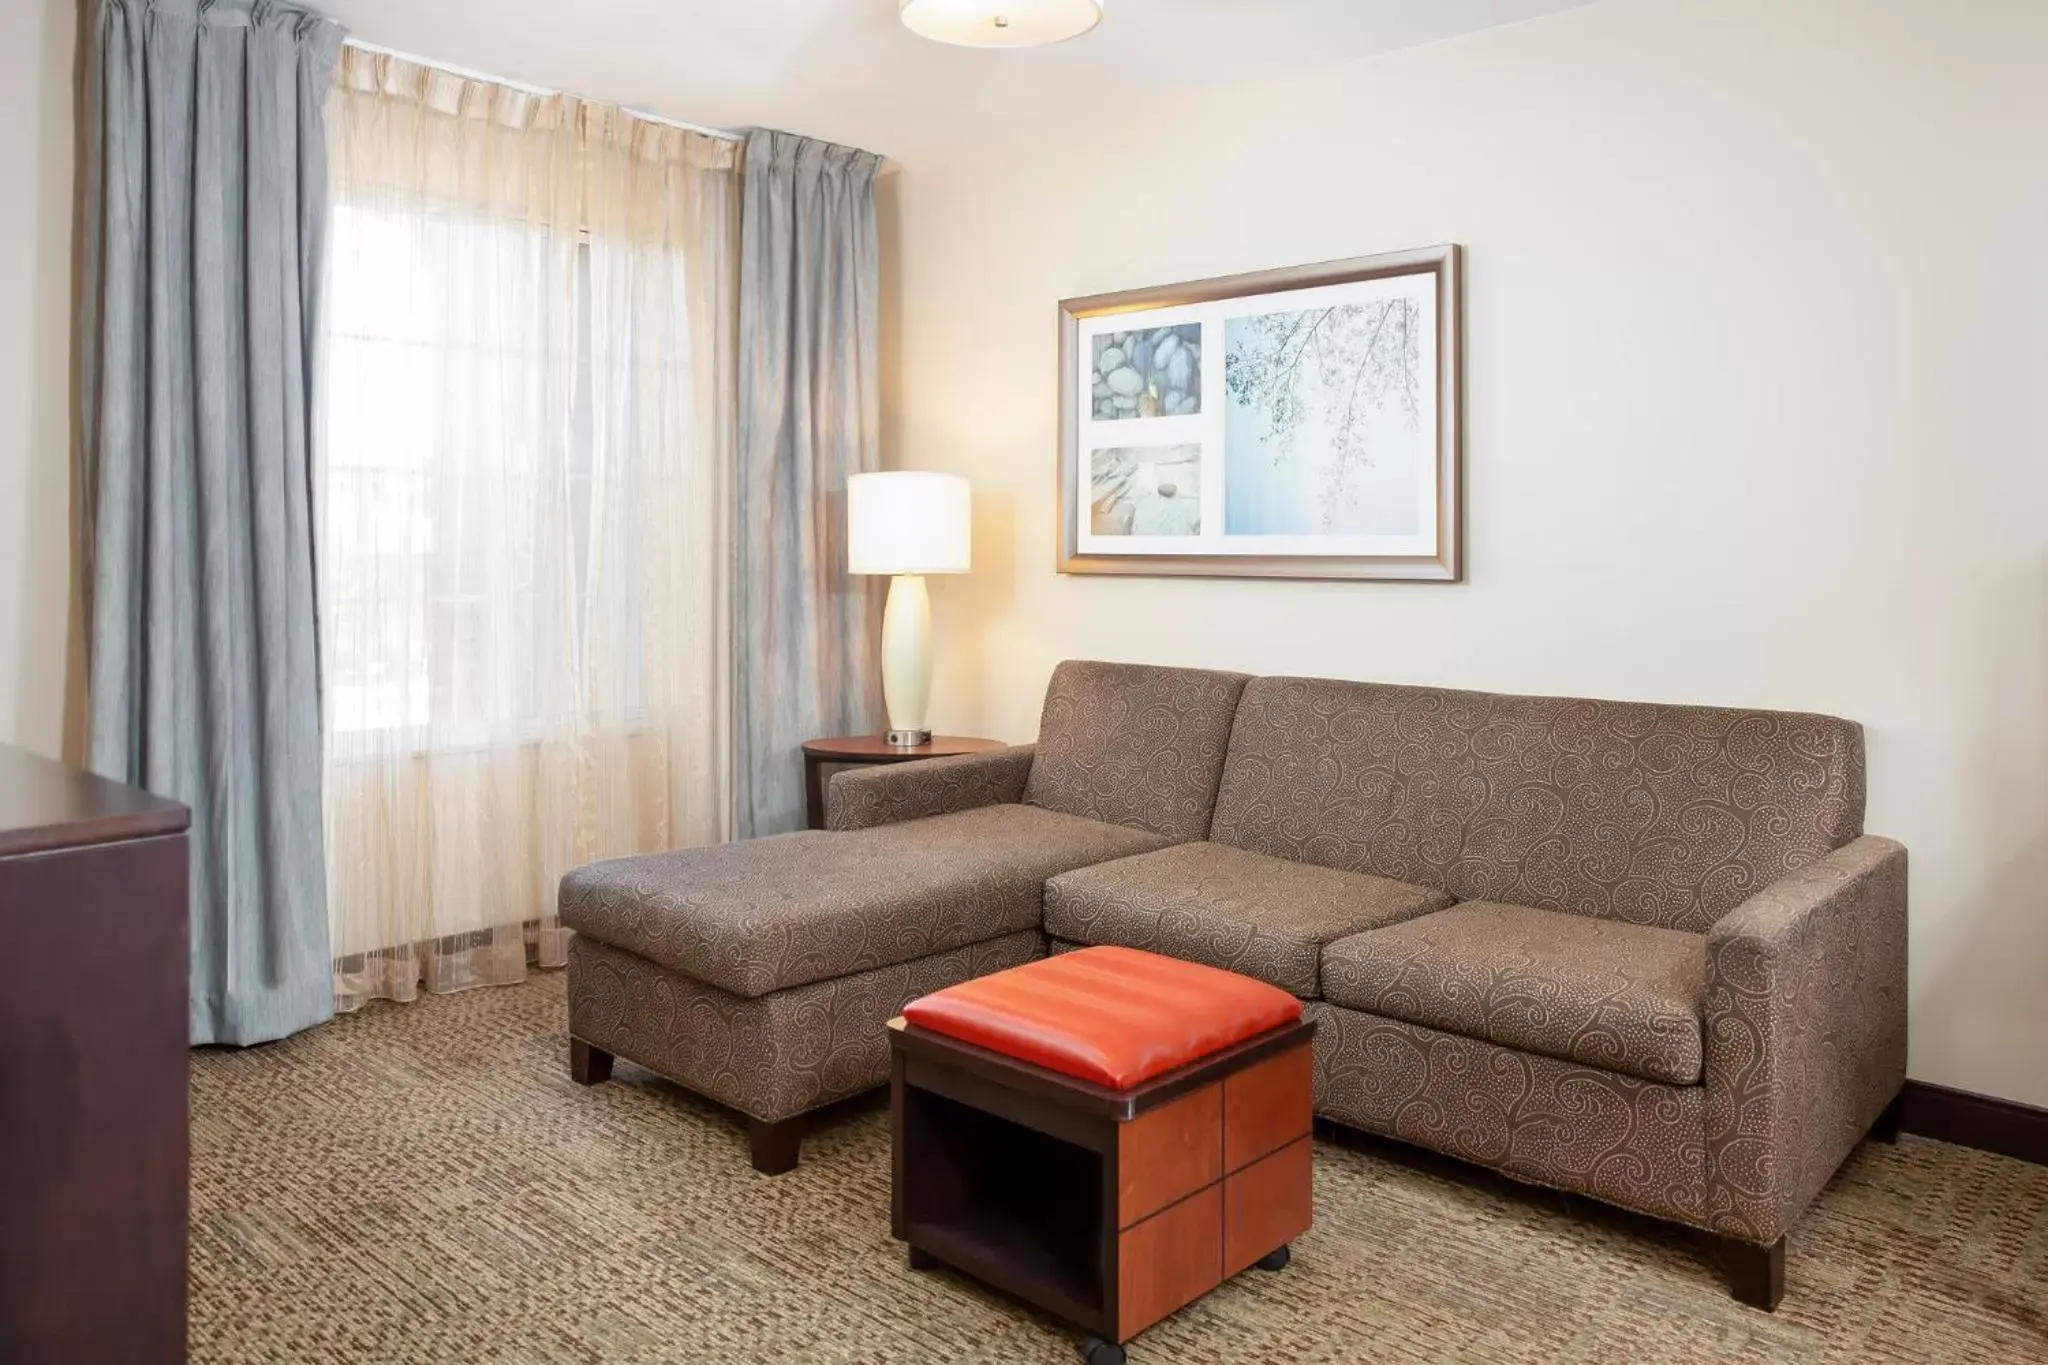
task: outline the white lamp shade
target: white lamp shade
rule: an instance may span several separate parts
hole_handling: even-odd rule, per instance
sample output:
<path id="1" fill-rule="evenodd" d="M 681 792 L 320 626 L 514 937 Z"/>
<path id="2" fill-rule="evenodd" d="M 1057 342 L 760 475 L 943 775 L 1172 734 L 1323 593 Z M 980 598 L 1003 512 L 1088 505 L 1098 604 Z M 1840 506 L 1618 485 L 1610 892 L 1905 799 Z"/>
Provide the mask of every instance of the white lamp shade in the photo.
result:
<path id="1" fill-rule="evenodd" d="M 854 574 L 949 574 L 969 571 L 971 544 L 970 491 L 968 481 L 960 476 L 920 471 L 893 471 L 850 475 L 847 486 L 849 571 Z"/>
<path id="2" fill-rule="evenodd" d="M 902 0 L 900 14 L 903 24 L 921 36 L 950 44 L 986 47 L 1023 47 L 1058 42 L 1092 30 L 1102 17 L 1102 0 Z"/>

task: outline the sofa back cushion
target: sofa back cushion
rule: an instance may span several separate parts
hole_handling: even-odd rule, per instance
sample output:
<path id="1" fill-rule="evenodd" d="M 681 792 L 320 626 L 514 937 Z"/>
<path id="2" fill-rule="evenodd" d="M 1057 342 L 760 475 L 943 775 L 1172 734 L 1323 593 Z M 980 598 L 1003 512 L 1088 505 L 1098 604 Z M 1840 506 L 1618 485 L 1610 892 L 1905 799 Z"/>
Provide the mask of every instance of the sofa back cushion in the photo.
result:
<path id="1" fill-rule="evenodd" d="M 1239 703 L 1211 838 L 1249 850 L 1441 888 L 1463 899 L 1505 902 L 1701 933 L 1755 890 L 1860 835 L 1864 809 L 1864 754 L 1860 726 L 1824 715 L 1507 695 L 1267 676 L 1250 682 Z"/>
<path id="2" fill-rule="evenodd" d="M 1026 804 L 1152 831 L 1180 841 L 1207 837 L 1235 709 L 1248 675 L 1204 670 L 1069 660 L 1057 666 L 1047 692 L 1036 751 L 1023 797 Z"/>

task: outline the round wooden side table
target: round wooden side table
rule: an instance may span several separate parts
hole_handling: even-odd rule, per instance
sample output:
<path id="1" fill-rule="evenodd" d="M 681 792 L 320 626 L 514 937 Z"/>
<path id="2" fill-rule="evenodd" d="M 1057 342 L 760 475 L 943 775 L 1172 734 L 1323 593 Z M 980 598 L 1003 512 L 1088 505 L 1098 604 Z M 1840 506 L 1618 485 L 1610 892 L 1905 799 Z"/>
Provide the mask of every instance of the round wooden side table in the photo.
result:
<path id="1" fill-rule="evenodd" d="M 979 753 L 1007 747 L 1002 741 L 978 737 L 936 736 L 926 743 L 914 746 L 891 746 L 880 734 L 815 739 L 802 743 L 805 777 L 807 828 L 815 830 L 825 829 L 825 795 L 828 766 L 888 764 L 925 759 Z"/>

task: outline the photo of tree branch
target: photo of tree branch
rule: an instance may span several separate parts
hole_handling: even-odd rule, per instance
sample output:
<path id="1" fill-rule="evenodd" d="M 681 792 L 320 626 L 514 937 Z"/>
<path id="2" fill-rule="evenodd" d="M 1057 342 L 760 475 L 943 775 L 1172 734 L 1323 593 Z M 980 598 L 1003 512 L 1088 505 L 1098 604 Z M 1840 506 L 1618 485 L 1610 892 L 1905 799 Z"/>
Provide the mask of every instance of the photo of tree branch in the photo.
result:
<path id="1" fill-rule="evenodd" d="M 1354 533 L 1391 530 L 1413 521 L 1411 465 L 1419 456 L 1422 393 L 1420 308 L 1412 297 L 1395 298 L 1227 319 L 1224 384 L 1230 407 L 1227 531 L 1242 534 Z"/>
<path id="2" fill-rule="evenodd" d="M 1418 414 L 1420 391 L 1417 306 L 1413 299 L 1399 298 L 1368 304 L 1347 305 L 1230 320 L 1225 383 L 1232 400 L 1267 410 L 1275 442 L 1274 459 L 1284 458 L 1300 430 L 1312 391 L 1322 404 L 1341 394 L 1341 407 L 1324 410 L 1339 464 L 1371 457 L 1362 438 L 1361 417 L 1396 407 L 1413 422 Z"/>

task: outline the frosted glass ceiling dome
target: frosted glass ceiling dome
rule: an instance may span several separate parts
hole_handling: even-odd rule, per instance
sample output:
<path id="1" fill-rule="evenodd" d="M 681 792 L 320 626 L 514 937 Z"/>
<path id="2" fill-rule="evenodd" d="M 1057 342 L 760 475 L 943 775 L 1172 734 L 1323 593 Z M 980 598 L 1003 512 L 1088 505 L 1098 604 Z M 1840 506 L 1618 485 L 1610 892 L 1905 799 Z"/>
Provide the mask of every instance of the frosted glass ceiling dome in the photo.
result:
<path id="1" fill-rule="evenodd" d="M 1102 20 L 1103 0 L 902 0 L 900 14 L 905 26 L 923 37 L 951 44 L 984 47 L 1025 47 L 1059 42 L 1090 31 Z"/>

